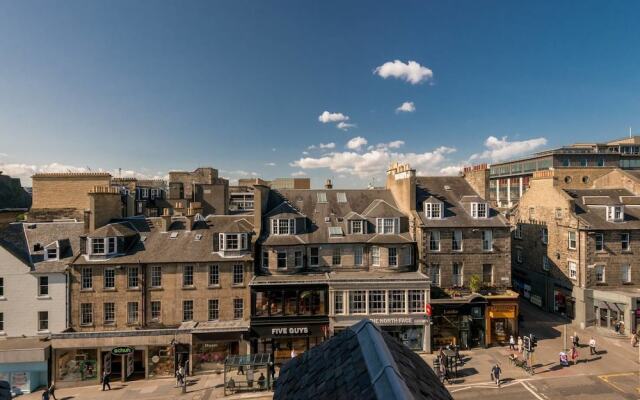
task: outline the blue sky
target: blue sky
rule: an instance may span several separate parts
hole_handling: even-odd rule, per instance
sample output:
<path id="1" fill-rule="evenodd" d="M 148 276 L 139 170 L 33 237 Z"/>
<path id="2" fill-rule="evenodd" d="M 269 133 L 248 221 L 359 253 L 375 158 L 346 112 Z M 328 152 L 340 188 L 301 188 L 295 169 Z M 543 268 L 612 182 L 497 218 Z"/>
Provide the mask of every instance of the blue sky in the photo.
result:
<path id="1" fill-rule="evenodd" d="M 469 162 L 489 162 L 575 141 L 602 141 L 627 135 L 630 126 L 640 134 L 640 31 L 638 2 L 388 1 L 212 1 L 204 2 L 134 1 L 88 1 L 22 1 L 0 2 L 0 170 L 25 178 L 35 171 L 84 168 L 125 171 L 140 176 L 162 176 L 169 170 L 211 165 L 231 179 L 253 174 L 267 178 L 306 174 L 315 186 L 332 177 L 339 187 L 383 182 L 387 162 L 407 160 L 422 173 L 446 174 Z M 325 124 L 318 119 L 325 110 L 332 114 Z M 340 115 L 351 128 L 339 130 Z M 412 71 L 408 61 L 419 64 Z"/>

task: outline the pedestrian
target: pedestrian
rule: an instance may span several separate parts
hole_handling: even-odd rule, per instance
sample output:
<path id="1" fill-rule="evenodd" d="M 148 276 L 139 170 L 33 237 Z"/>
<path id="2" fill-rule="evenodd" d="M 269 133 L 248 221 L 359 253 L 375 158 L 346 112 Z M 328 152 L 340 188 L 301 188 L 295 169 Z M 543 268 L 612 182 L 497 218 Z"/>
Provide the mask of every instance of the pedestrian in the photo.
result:
<path id="1" fill-rule="evenodd" d="M 296 357 L 297 353 L 296 355 L 296 352 L 294 348 L 292 348 L 290 354 L 290 358 L 292 358 L 292 359 Z"/>
<path id="2" fill-rule="evenodd" d="M 499 365 L 499 364 L 496 363 L 493 367 L 491 371 L 491 375 L 492 379 L 494 379 L 498 388 L 500 385 L 500 381 L 501 369 Z"/>
<path id="3" fill-rule="evenodd" d="M 632 347 L 635 347 L 638 343 L 638 333 L 636 332 L 632 332 L 631 339 L 631 343 Z"/>
<path id="4" fill-rule="evenodd" d="M 446 379 L 448 382 L 447 371 L 445 364 L 442 361 L 439 365 L 439 370 L 441 382 L 444 383 Z"/>
<path id="5" fill-rule="evenodd" d="M 524 343 L 523 342 L 523 338 L 520 336 L 518 339 L 518 352 L 521 353 L 523 352 Z"/>
<path id="6" fill-rule="evenodd" d="M 243 374 L 242 375 L 246 374 L 244 372 L 244 368 L 241 364 L 239 367 L 238 365 L 237 375 Z"/>
<path id="7" fill-rule="evenodd" d="M 591 336 L 589 343 L 590 350 L 590 354 L 592 355 L 596 354 L 597 356 L 596 345 L 596 341 L 593 336 L 592 338 Z"/>
<path id="8" fill-rule="evenodd" d="M 574 331 L 573 341 L 573 345 L 577 347 L 579 347 L 579 335 L 578 337 L 577 332 Z"/>
<path id="9" fill-rule="evenodd" d="M 273 362 L 270 362 L 269 365 L 269 369 L 271 376 L 272 383 L 274 380 L 275 382 L 275 366 Z"/>
<path id="10" fill-rule="evenodd" d="M 578 364 L 577 363 L 578 357 L 578 352 L 576 347 L 574 345 L 571 350 L 571 359 L 574 365 Z"/>
<path id="11" fill-rule="evenodd" d="M 49 393 L 48 389 L 46 390 L 42 393 L 42 400 L 49 400 Z"/>
<path id="12" fill-rule="evenodd" d="M 515 352 L 515 345 L 516 343 L 514 338 L 513 335 L 510 335 L 509 342 L 509 346 L 510 350 L 514 350 Z"/>
<path id="13" fill-rule="evenodd" d="M 183 386 L 185 381 L 185 370 L 183 366 L 181 364 L 178 370 L 178 372 L 179 386 Z"/>
<path id="14" fill-rule="evenodd" d="M 106 370 L 107 369 L 103 370 L 102 379 L 102 391 L 105 391 L 105 387 L 108 387 L 109 390 L 111 390 L 110 383 L 110 374 L 106 372 L 108 371 Z"/>
<path id="15" fill-rule="evenodd" d="M 54 399 L 52 400 L 57 400 L 57 398 L 55 396 L 55 383 L 53 380 L 52 382 L 49 388 L 48 387 L 48 392 L 50 397 Z"/>

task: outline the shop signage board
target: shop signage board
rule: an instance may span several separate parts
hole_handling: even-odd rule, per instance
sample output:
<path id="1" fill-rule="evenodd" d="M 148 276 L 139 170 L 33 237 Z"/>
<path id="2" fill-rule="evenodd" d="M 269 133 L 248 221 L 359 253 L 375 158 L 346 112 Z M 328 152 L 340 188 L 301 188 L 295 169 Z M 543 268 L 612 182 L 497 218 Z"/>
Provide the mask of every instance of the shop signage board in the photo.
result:
<path id="1" fill-rule="evenodd" d="M 530 300 L 531 303 L 540 307 L 542 307 L 542 300 L 540 296 L 538 295 L 531 295 Z"/>
<path id="2" fill-rule="evenodd" d="M 111 354 L 115 356 L 120 355 L 126 355 L 130 354 L 134 352 L 134 348 L 127 346 L 122 346 L 120 347 L 116 347 L 111 350 Z"/>
<path id="3" fill-rule="evenodd" d="M 384 326 L 387 325 L 413 325 L 417 323 L 414 318 L 396 317 L 385 317 L 387 318 L 381 317 L 383 318 L 369 318 L 373 323 Z"/>
<path id="4" fill-rule="evenodd" d="M 271 328 L 271 334 L 274 336 L 280 336 L 301 335 L 309 335 L 309 328 L 306 326 L 297 326 L 295 327 L 275 327 Z"/>

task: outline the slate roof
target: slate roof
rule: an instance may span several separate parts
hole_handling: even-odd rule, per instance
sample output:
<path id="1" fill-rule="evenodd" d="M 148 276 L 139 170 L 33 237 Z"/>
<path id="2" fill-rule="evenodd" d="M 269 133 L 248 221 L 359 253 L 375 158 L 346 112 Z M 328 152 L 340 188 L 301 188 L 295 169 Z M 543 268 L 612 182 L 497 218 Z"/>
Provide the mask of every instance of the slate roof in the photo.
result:
<path id="1" fill-rule="evenodd" d="M 84 222 L 47 222 L 45 223 L 13 223 L 6 229 L 0 233 L 0 245 L 4 247 L 32 269 L 32 272 L 45 273 L 62 272 L 74 259 L 80 253 L 80 237 L 84 232 Z M 59 259 L 52 261 L 44 261 L 45 247 L 57 241 L 59 242 Z M 35 250 L 35 244 L 41 244 L 41 249 Z"/>
<path id="2" fill-rule="evenodd" d="M 125 254 L 105 259 L 88 260 L 85 255 L 78 257 L 74 264 L 109 264 L 113 265 L 139 263 L 205 262 L 238 261 L 252 261 L 253 257 L 250 251 L 241 253 L 234 257 L 223 257 L 220 252 L 215 251 L 219 233 L 232 233 L 253 232 L 252 216 L 242 215 L 225 215 L 223 216 L 209 216 L 203 221 L 195 221 L 191 231 L 186 229 L 187 218 L 183 217 L 174 217 L 167 232 L 162 232 L 162 217 L 155 217 L 145 218 L 137 217 L 116 221 L 104 227 L 123 224 L 132 229 L 139 235 L 126 250 Z"/>
<path id="3" fill-rule="evenodd" d="M 88 236 L 95 238 L 118 237 L 126 237 L 135 236 L 137 232 L 132 224 L 127 221 L 122 221 L 124 222 L 112 223 L 104 226 L 97 229 Z"/>
<path id="4" fill-rule="evenodd" d="M 385 189 L 353 189 L 349 190 L 335 189 L 282 189 L 280 190 L 271 190 L 268 197 L 263 234 L 263 244 L 268 246 L 335 243 L 356 243 L 373 242 L 381 244 L 402 243 L 412 243 L 408 228 L 408 216 L 400 211 L 390 191 Z M 269 229 L 269 217 L 276 218 L 305 218 L 306 223 L 305 232 L 297 235 L 271 235 Z M 375 233 L 375 223 L 377 217 L 400 218 L 400 234 L 382 235 Z M 348 222 L 354 219 L 361 219 L 368 222 L 368 234 L 350 234 Z M 341 227 L 345 235 L 336 237 L 329 237 L 329 227 Z M 325 193 L 327 202 L 318 202 L 318 193 Z M 344 193 L 347 202 L 338 201 L 338 193 Z"/>
<path id="5" fill-rule="evenodd" d="M 504 217 L 494 209 L 490 208 L 489 217 L 476 219 L 471 216 L 470 203 L 481 201 L 488 202 L 480 197 L 463 177 L 447 176 L 437 176 L 433 177 L 416 177 L 416 211 L 425 227 L 441 227 L 445 228 L 466 227 L 507 227 L 508 223 Z M 433 197 L 444 202 L 443 219 L 427 219 L 424 212 L 424 201 Z"/>
<path id="6" fill-rule="evenodd" d="M 633 198 L 634 194 L 626 189 L 591 189 L 573 190 L 565 189 L 564 192 L 568 194 L 574 201 L 574 214 L 587 225 L 587 229 L 604 230 L 617 230 L 640 229 L 640 206 L 629 204 L 624 205 L 624 220 L 620 222 L 606 221 L 606 205 L 618 205 L 623 204 L 623 200 Z M 585 198 L 587 202 L 585 205 Z"/>
<path id="7" fill-rule="evenodd" d="M 377 399 L 381 400 L 408 399 L 452 399 L 451 395 L 440 382 L 436 375 L 420 356 L 381 330 L 370 321 L 366 319 L 347 329 L 320 345 L 313 348 L 283 365 L 275 388 L 274 399 L 329 399 L 333 400 L 350 399 Z"/>

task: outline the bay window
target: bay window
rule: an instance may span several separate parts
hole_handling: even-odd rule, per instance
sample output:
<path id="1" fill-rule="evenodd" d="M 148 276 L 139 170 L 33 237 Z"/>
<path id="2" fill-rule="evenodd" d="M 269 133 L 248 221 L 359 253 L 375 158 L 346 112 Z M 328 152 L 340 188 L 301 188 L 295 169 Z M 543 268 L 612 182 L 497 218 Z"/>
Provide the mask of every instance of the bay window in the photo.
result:
<path id="1" fill-rule="evenodd" d="M 248 242 L 247 233 L 219 233 L 219 239 L 220 249 L 223 251 L 232 251 L 247 250 L 248 246 Z"/>
<path id="2" fill-rule="evenodd" d="M 271 234 L 276 235 L 296 235 L 295 219 L 271 219 Z"/>
<path id="3" fill-rule="evenodd" d="M 381 234 L 395 234 L 399 233 L 399 218 L 376 218 L 376 233 Z"/>
<path id="4" fill-rule="evenodd" d="M 488 207 L 486 203 L 472 203 L 471 205 L 471 209 L 472 217 L 475 218 L 487 218 L 488 216 Z"/>

